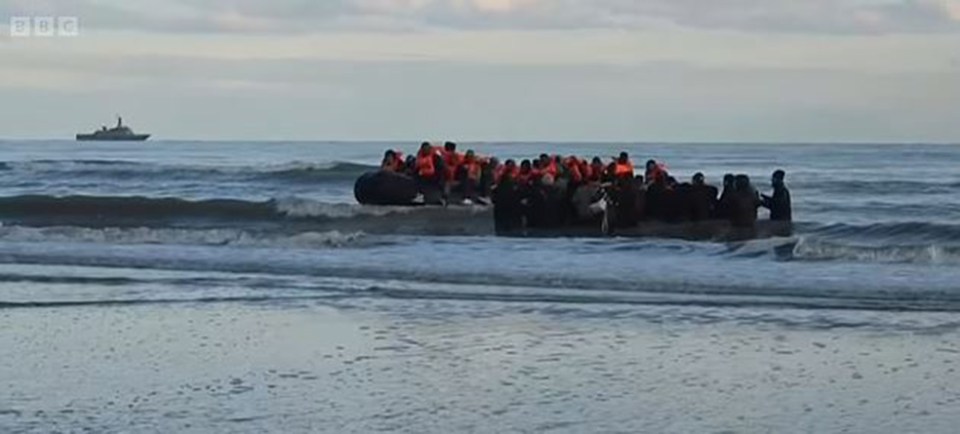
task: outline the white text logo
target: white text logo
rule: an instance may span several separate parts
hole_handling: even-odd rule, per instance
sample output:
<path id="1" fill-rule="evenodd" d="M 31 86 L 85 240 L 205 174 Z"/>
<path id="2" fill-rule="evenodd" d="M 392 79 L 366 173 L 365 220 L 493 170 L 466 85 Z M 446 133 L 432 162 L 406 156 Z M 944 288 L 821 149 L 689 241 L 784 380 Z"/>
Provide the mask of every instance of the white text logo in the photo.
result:
<path id="1" fill-rule="evenodd" d="M 74 37 L 79 36 L 79 18 L 66 16 L 59 17 L 43 16 L 30 17 L 24 16 L 19 16 L 10 18 L 10 36 L 22 38 L 29 37 L 41 37 L 45 38 L 54 37 Z"/>

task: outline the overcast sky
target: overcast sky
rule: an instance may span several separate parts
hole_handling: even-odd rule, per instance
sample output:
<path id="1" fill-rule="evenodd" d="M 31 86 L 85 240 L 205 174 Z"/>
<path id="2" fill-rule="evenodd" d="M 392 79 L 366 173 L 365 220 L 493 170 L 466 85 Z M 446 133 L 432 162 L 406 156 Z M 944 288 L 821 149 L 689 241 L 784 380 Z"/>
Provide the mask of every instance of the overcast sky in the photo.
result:
<path id="1" fill-rule="evenodd" d="M 960 142 L 960 0 L 0 0 L 0 137 L 65 137 L 109 123 L 118 112 L 138 131 L 154 133 L 159 138 L 316 140 L 333 139 L 386 139 L 670 141 L 857 141 Z M 75 38 L 10 38 L 9 19 L 15 16 L 77 16 L 81 35 Z"/>

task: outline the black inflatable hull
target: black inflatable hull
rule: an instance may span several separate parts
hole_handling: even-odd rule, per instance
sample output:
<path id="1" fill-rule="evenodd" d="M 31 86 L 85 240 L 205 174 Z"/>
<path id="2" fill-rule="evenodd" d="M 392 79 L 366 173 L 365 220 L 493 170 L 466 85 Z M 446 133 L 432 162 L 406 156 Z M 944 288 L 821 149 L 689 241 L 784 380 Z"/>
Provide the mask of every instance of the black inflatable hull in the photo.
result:
<path id="1" fill-rule="evenodd" d="M 459 205 L 463 199 L 463 195 L 458 192 L 451 192 L 447 201 L 444 200 L 444 195 L 440 186 L 431 184 L 421 184 L 415 179 L 407 175 L 393 172 L 378 171 L 364 174 L 355 182 L 354 191 L 356 200 L 363 205 L 402 206 L 444 205 L 448 202 L 453 205 Z"/>
<path id="2" fill-rule="evenodd" d="M 406 175 L 392 172 L 379 171 L 363 174 L 356 182 L 354 188 L 355 199 L 361 204 L 370 205 L 389 205 L 398 206 L 413 205 L 419 191 L 416 180 Z"/>

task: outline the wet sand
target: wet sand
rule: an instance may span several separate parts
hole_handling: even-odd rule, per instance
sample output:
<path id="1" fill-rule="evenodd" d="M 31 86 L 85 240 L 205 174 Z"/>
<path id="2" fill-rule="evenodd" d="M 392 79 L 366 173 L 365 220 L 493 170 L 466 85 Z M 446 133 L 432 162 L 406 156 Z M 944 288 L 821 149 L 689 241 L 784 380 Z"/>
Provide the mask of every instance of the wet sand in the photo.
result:
<path id="1" fill-rule="evenodd" d="M 0 310 L 0 432 L 438 432 L 954 432 L 960 420 L 960 340 L 955 326 L 920 331 L 849 327 L 818 328 L 756 321 L 673 321 L 661 316 L 596 316 L 550 308 L 484 309 L 482 302 L 411 301 L 393 305 L 393 309 L 338 307 L 310 302 L 276 301 L 265 303 L 146 304 L 60 308 L 10 308 Z"/>

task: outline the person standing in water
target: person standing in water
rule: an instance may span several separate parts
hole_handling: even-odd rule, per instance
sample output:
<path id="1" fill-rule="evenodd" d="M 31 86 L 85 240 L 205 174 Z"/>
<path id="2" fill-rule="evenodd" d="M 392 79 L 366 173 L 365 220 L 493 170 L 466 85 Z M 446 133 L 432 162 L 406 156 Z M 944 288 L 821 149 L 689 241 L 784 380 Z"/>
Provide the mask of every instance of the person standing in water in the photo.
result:
<path id="1" fill-rule="evenodd" d="M 784 221 L 788 222 L 792 221 L 792 209 L 790 193 L 784 183 L 785 173 L 783 170 L 777 170 L 773 173 L 771 183 L 774 191 L 772 196 L 762 195 L 762 206 L 770 210 L 770 221 Z"/>

